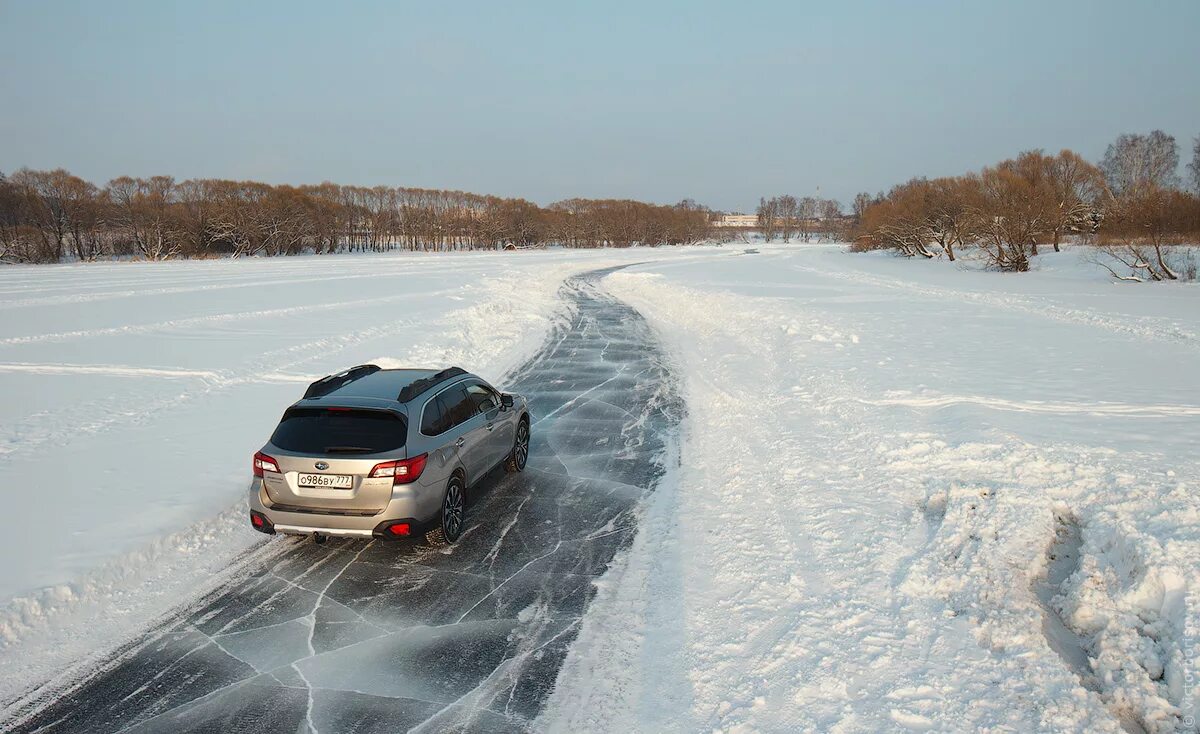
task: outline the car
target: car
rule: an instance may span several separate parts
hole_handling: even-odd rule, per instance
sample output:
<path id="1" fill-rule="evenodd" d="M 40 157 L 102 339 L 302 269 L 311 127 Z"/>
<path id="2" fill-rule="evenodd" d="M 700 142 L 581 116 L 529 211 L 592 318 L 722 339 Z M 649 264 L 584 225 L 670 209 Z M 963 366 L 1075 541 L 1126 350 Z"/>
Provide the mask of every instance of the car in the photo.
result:
<path id="1" fill-rule="evenodd" d="M 368 363 L 313 381 L 301 399 L 286 409 L 270 440 L 253 456 L 253 477 L 249 492 L 250 525 L 259 532 L 313 536 L 319 543 L 330 537 L 424 540 L 433 546 L 454 543 L 464 531 L 466 491 L 502 463 L 508 472 L 523 472 L 528 461 L 531 421 L 526 399 L 518 395 L 500 392 L 483 379 L 456 366 L 444 369 L 384 369 Z"/>

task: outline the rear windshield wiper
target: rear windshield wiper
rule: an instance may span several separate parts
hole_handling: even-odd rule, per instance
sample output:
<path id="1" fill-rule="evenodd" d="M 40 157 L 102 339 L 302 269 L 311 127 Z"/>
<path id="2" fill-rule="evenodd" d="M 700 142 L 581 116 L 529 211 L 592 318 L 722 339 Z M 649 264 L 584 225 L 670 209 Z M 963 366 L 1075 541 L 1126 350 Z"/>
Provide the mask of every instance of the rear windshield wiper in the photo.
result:
<path id="1" fill-rule="evenodd" d="M 349 446 L 330 446 L 323 449 L 327 453 L 377 453 L 377 450 L 369 447 Z"/>

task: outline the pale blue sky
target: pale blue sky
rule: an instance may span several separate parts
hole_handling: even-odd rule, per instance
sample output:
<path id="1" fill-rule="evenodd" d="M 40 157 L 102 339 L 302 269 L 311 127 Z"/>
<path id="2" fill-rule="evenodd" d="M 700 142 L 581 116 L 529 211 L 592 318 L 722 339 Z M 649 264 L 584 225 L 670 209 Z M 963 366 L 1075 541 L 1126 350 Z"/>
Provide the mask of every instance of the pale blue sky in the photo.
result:
<path id="1" fill-rule="evenodd" d="M 668 203 L 690 196 L 719 209 L 751 209 L 760 195 L 820 193 L 848 201 L 857 190 L 880 190 L 911 176 L 959 173 L 1033 147 L 1070 147 L 1095 160 L 1118 133 L 1163 128 L 1188 151 L 1200 125 L 1200 0 L 945 2 L 495 2 L 225 2 L 0 0 L 0 169 L 65 167 L 100 184 L 119 174 L 248 178 L 280 183 L 336 182 L 453 188 L 530 198 L 543 204 L 570 196 L 629 197 Z"/>

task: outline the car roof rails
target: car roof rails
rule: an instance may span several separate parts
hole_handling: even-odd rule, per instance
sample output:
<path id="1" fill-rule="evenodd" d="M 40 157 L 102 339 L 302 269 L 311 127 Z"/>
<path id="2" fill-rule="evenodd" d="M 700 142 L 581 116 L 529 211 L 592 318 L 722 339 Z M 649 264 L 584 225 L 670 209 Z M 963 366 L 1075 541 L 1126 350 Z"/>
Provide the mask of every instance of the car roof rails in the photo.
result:
<path id="1" fill-rule="evenodd" d="M 439 384 L 454 378 L 468 374 L 464 369 L 457 367 L 450 367 L 427 377 L 419 379 L 405 386 L 400 392 L 397 399 L 400 403 L 408 402 L 422 393 Z"/>
<path id="2" fill-rule="evenodd" d="M 356 366 L 342 372 L 326 376 L 310 384 L 302 399 L 316 398 L 324 396 L 347 384 L 367 375 L 372 374 L 381 370 L 379 366 L 372 364 L 366 364 Z"/>

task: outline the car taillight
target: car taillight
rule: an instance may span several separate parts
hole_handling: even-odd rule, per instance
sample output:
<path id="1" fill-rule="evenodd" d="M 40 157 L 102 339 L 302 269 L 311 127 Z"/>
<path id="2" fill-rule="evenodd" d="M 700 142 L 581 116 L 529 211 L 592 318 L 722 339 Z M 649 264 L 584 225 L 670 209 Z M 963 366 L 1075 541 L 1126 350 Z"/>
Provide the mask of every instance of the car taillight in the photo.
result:
<path id="1" fill-rule="evenodd" d="M 263 472 L 268 471 L 276 473 L 281 473 L 275 459 L 258 451 L 254 456 L 253 463 L 253 472 L 255 477 L 263 478 Z"/>
<path id="2" fill-rule="evenodd" d="M 389 526 L 388 531 L 392 536 L 399 537 L 409 536 L 411 531 L 411 527 L 409 523 L 406 522 L 402 523 L 396 523 Z"/>
<path id="3" fill-rule="evenodd" d="M 374 466 L 369 475 L 372 478 L 392 477 L 394 485 L 406 484 L 417 480 L 423 471 L 427 458 L 427 454 L 422 454 L 418 456 L 406 459 L 381 463 Z"/>

